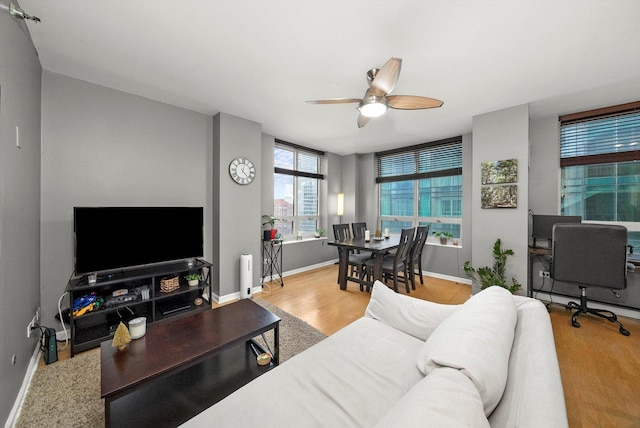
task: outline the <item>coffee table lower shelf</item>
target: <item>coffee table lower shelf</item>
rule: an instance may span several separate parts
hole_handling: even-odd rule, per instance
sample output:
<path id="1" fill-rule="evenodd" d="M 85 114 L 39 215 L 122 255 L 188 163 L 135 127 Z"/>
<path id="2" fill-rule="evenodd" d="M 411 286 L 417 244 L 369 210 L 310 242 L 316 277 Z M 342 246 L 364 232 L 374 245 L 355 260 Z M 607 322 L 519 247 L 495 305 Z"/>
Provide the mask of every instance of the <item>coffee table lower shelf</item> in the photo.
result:
<path id="1" fill-rule="evenodd" d="M 130 393 L 111 402 L 111 427 L 174 427 L 180 425 L 264 373 L 275 367 L 273 363 L 260 367 L 256 362 L 256 357 L 248 341 L 230 348 L 207 359 L 200 363 L 166 377 L 152 381 Z"/>

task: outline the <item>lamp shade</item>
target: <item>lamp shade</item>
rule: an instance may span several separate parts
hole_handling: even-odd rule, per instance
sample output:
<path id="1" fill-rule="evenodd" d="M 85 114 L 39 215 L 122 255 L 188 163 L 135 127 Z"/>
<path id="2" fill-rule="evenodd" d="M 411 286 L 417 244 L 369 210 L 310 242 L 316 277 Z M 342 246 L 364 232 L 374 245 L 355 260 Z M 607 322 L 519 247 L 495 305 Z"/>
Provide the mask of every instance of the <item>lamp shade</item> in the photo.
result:
<path id="1" fill-rule="evenodd" d="M 337 215 L 340 216 L 344 215 L 344 193 L 338 193 L 338 194 Z"/>

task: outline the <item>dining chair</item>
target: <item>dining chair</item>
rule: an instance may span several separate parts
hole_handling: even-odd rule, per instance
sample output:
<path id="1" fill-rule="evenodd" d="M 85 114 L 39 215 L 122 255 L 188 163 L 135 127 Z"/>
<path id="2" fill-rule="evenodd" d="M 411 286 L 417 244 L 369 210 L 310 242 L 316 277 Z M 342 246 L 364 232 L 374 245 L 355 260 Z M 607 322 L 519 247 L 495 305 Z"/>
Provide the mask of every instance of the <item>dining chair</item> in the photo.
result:
<path id="1" fill-rule="evenodd" d="M 364 263 L 371 258 L 371 254 L 355 254 L 352 250 L 349 255 L 349 265 L 351 268 L 351 276 L 363 277 L 364 273 Z M 349 224 L 333 224 L 334 238 L 339 241 L 344 240 L 351 239 Z M 364 286 L 360 285 L 361 292 Z M 339 284 L 340 273 L 339 271 L 338 280 Z M 340 257 L 340 249 L 339 252 Z"/>
<path id="2" fill-rule="evenodd" d="M 354 239 L 355 238 L 364 238 L 366 227 L 366 222 L 356 222 L 351 225 Z"/>
<path id="3" fill-rule="evenodd" d="M 405 282 L 406 293 L 410 293 L 410 288 L 409 283 L 410 279 L 409 274 L 409 255 L 414 240 L 415 228 L 402 229 L 398 246 L 395 253 L 384 256 L 382 263 L 383 278 L 388 280 L 392 277 L 394 291 L 398 293 L 398 281 Z M 375 259 L 366 261 L 365 268 L 367 275 L 367 280 L 371 282 L 371 276 L 375 266 Z M 402 276 L 398 275 L 402 272 Z"/>
<path id="4" fill-rule="evenodd" d="M 411 274 L 411 279 L 412 289 L 415 290 L 415 268 L 418 267 L 418 270 L 421 284 L 424 284 L 422 264 L 422 254 L 424 246 L 428 237 L 430 226 L 426 225 L 427 226 L 419 226 L 416 230 L 415 238 L 411 247 L 409 258 L 409 271 Z"/>

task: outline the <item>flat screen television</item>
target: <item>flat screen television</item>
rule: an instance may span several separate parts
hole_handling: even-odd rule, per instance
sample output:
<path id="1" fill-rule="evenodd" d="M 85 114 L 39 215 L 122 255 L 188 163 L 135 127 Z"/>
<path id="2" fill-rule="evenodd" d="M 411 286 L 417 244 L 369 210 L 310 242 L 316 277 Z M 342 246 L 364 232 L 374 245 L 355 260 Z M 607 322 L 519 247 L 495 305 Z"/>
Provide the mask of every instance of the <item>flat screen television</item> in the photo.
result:
<path id="1" fill-rule="evenodd" d="M 203 207 L 74 207 L 75 263 L 75 275 L 126 269 L 146 265 L 199 257 L 203 257 Z"/>
<path id="2" fill-rule="evenodd" d="M 579 223 L 583 220 L 581 216 L 572 216 L 550 215 L 533 215 L 532 231 L 533 245 L 535 248 L 537 240 L 541 240 L 546 241 L 547 246 L 552 239 L 553 225 L 557 223 Z"/>

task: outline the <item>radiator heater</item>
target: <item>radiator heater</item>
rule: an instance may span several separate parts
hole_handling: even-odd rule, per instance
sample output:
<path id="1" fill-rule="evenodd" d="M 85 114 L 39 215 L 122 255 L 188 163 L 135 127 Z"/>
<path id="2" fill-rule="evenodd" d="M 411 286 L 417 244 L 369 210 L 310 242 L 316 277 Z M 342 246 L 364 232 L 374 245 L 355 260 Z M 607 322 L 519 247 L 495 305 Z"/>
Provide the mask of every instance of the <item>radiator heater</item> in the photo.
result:
<path id="1" fill-rule="evenodd" d="M 244 299 L 251 298 L 252 294 L 252 280 L 253 276 L 252 267 L 252 254 L 242 254 L 240 262 L 240 297 Z"/>

